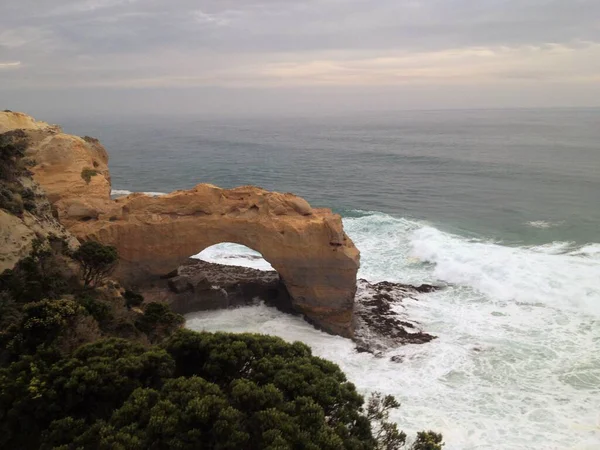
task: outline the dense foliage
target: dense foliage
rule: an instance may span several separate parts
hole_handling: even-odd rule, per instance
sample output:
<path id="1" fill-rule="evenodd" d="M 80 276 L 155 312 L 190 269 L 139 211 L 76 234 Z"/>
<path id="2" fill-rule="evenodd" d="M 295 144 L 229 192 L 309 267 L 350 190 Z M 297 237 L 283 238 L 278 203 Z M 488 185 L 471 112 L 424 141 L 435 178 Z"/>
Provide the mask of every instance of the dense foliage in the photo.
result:
<path id="1" fill-rule="evenodd" d="M 25 211 L 35 212 L 35 194 L 31 188 L 23 185 L 21 177 L 29 173 L 27 167 L 33 163 L 25 157 L 25 151 L 27 146 L 25 133 L 21 130 L 15 130 L 0 134 L 0 207 L 12 214 L 20 215 Z"/>
<path id="2" fill-rule="evenodd" d="M 199 333 L 181 329 L 184 320 L 162 303 L 146 303 L 140 294 L 128 290 L 122 295 L 113 282 L 105 280 L 106 266 L 114 264 L 115 249 L 96 243 L 85 243 L 74 253 L 65 245 L 39 240 L 35 242 L 30 256 L 0 276 L 0 448 L 29 449 L 249 449 L 315 449 L 391 450 L 405 447 L 406 435 L 388 421 L 389 411 L 400 406 L 393 397 L 373 396 L 363 410 L 363 399 L 337 365 L 312 355 L 308 346 L 298 342 L 290 344 L 276 337 L 249 334 Z M 414 450 L 441 450 L 441 436 L 431 432 L 419 433 Z M 89 279 L 90 270 L 76 271 L 77 263 L 84 263 L 101 273 Z"/>

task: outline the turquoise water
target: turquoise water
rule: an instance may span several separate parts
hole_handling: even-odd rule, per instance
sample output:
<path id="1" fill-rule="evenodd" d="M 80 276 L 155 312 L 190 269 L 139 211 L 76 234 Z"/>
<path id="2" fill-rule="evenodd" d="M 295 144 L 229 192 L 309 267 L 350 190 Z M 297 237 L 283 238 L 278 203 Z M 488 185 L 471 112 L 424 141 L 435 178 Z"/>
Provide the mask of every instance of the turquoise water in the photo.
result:
<path id="1" fill-rule="evenodd" d="M 317 354 L 337 362 L 364 394 L 376 390 L 397 395 L 403 406 L 393 417 L 409 433 L 428 427 L 444 432 L 448 449 L 599 449 L 600 445 L 600 131 L 600 110 L 518 110 L 510 111 L 440 111 L 303 119 L 235 119 L 160 118 L 59 120 L 68 132 L 98 136 L 110 152 L 114 193 L 129 191 L 163 192 L 207 182 L 227 187 L 249 183 L 305 196 L 314 206 L 328 206 L 343 214 L 345 229 L 361 251 L 360 276 L 369 280 L 443 284 L 448 288 L 404 303 L 407 313 L 440 338 L 425 345 L 400 347 L 381 358 L 355 353 L 351 341 L 317 332 L 306 323 L 263 306 L 190 315 L 187 326 L 194 329 L 264 332 L 307 342 Z M 202 259 L 268 268 L 267 262 L 254 259 L 251 250 L 226 243 L 203 251 Z M 403 364 L 391 363 L 389 356 L 404 355 Z"/>

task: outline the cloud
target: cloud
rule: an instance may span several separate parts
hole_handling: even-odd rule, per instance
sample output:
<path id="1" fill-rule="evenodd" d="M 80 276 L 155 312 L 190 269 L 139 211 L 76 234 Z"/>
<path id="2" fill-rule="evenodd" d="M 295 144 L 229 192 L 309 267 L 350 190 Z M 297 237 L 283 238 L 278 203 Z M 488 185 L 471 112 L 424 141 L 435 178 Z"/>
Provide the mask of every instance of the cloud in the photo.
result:
<path id="1" fill-rule="evenodd" d="M 480 2 L 469 0 L 312 0 L 297 2 L 284 0 L 58 0 L 22 0 L 4 5 L 0 21 L 0 59 L 4 61 L 24 61 L 19 74 L 3 70 L 1 89 L 80 87 L 108 87 L 112 88 L 213 86 L 224 87 L 365 86 L 423 85 L 440 86 L 499 83 L 515 84 L 534 80 L 540 83 L 588 83 L 600 77 L 600 0 L 495 0 Z"/>
<path id="2" fill-rule="evenodd" d="M 21 66 L 21 62 L 17 61 L 15 62 L 0 62 L 0 69 L 12 69 L 17 68 Z"/>

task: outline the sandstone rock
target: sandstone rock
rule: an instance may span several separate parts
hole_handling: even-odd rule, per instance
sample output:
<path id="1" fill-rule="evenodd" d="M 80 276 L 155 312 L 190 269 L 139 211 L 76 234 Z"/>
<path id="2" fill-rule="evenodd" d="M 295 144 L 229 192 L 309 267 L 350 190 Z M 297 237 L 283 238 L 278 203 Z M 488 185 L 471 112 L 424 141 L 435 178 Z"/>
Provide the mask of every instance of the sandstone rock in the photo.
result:
<path id="1" fill-rule="evenodd" d="M 23 223 L 21 219 L 0 209 L 0 247 L 2 250 L 0 257 L 0 273 L 7 269 L 12 269 L 18 261 L 28 255 L 31 250 L 31 243 L 36 236 L 34 232 Z"/>
<path id="2" fill-rule="evenodd" d="M 41 189 L 29 179 L 25 178 L 20 180 L 23 186 L 34 192 L 35 214 L 25 211 L 19 216 L 0 210 L 0 273 L 7 269 L 12 269 L 17 263 L 31 252 L 33 239 L 39 238 L 47 238 L 53 236 L 64 240 L 71 250 L 76 249 L 79 244 L 75 238 L 69 234 L 59 222 L 53 217 L 50 204 L 41 194 Z"/>
<path id="3" fill-rule="evenodd" d="M 116 276 L 123 282 L 139 282 L 164 275 L 174 270 L 191 256 L 214 244 L 228 242 L 245 245 L 259 252 L 277 270 L 289 292 L 294 308 L 305 315 L 311 322 L 327 331 L 345 336 L 353 334 L 353 313 L 356 276 L 359 264 L 359 252 L 343 231 L 341 217 L 326 209 L 314 209 L 303 199 L 294 195 L 271 192 L 250 185 L 226 190 L 208 184 L 201 184 L 188 191 L 177 191 L 159 198 L 136 194 L 114 200 L 110 200 L 110 178 L 107 153 L 97 140 L 63 134 L 59 128 L 37 121 L 23 114 L 2 112 L 0 116 L 0 132 L 18 128 L 24 129 L 31 143 L 26 155 L 36 162 L 32 170 L 35 180 L 44 188 L 62 224 L 79 239 L 94 239 L 117 247 L 122 258 Z"/>

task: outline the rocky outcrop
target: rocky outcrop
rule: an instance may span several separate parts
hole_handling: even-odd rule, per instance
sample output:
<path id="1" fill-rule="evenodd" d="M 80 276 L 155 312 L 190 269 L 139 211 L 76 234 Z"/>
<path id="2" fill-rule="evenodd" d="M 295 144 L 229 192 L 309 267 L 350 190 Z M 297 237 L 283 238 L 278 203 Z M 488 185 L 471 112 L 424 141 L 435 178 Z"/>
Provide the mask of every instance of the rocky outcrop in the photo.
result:
<path id="1" fill-rule="evenodd" d="M 150 287 L 141 287 L 141 292 L 147 301 L 161 301 L 169 303 L 174 312 L 184 314 L 200 311 L 235 307 L 247 305 L 262 301 L 285 312 L 293 311 L 290 297 L 277 272 L 273 271 L 264 271 L 244 267 L 216 264 L 194 259 L 190 259 L 175 272 L 160 282 L 156 282 Z"/>
<path id="2" fill-rule="evenodd" d="M 26 154 L 35 164 L 30 168 L 36 181 L 43 187 L 47 197 L 57 212 L 60 220 L 66 226 L 74 220 L 90 217 L 94 218 L 105 208 L 110 196 L 111 187 L 107 153 L 98 140 L 87 137 L 82 138 L 64 133 L 59 127 L 35 120 L 26 114 L 0 112 L 0 133 L 21 128 L 27 135 L 29 142 Z"/>
<path id="3" fill-rule="evenodd" d="M 419 294 L 434 292 L 440 288 L 428 284 L 417 286 L 388 282 L 370 283 L 363 279 L 359 279 L 356 299 L 355 314 L 356 328 L 354 337 L 357 344 L 358 351 L 365 351 L 377 355 L 381 355 L 388 350 L 407 344 L 424 344 L 437 337 L 423 331 L 420 324 L 410 319 L 403 309 L 403 301 L 407 299 L 416 300 Z"/>
<path id="4" fill-rule="evenodd" d="M 16 113 L 0 113 L 0 132 L 16 128 L 24 129 L 31 141 L 26 155 L 36 163 L 31 169 L 35 179 L 45 190 L 61 223 L 79 239 L 93 239 L 118 247 L 121 259 L 117 276 L 124 282 L 134 283 L 164 275 L 176 269 L 191 256 L 214 244 L 228 242 L 242 244 L 259 252 L 277 270 L 291 297 L 294 308 L 323 330 L 346 336 L 353 335 L 353 311 L 357 272 L 359 264 L 359 252 L 343 231 L 341 217 L 326 209 L 313 208 L 303 199 L 294 195 L 271 192 L 256 187 L 248 186 L 227 190 L 203 183 L 188 191 L 177 191 L 158 198 L 136 193 L 116 200 L 110 200 L 110 179 L 107 154 L 97 140 L 66 135 L 58 128 Z"/>

